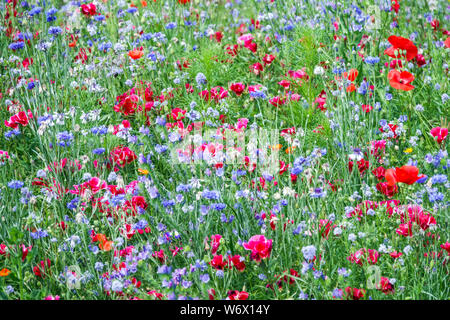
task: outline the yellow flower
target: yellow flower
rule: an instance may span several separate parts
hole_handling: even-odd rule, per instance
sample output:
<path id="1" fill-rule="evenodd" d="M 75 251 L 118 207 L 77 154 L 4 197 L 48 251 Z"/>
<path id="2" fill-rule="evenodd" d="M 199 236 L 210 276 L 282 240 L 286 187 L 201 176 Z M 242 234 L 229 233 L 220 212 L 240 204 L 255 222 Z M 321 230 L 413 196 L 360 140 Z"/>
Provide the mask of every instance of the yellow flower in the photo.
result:
<path id="1" fill-rule="evenodd" d="M 139 168 L 138 171 L 140 174 L 147 175 L 149 174 L 149 171 L 145 169 Z"/>
<path id="2" fill-rule="evenodd" d="M 410 153 L 414 150 L 412 148 L 408 148 L 404 150 L 404 153 Z"/>

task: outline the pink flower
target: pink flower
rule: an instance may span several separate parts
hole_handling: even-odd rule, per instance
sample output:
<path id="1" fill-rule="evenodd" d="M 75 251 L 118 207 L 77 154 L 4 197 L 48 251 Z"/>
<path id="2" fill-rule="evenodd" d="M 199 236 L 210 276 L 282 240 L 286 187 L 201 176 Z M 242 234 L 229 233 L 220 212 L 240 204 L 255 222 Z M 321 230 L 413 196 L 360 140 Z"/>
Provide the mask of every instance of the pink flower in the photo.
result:
<path id="1" fill-rule="evenodd" d="M 238 38 L 238 44 L 242 45 L 246 43 L 250 42 L 255 38 L 250 34 L 246 34 L 241 36 Z"/>
<path id="2" fill-rule="evenodd" d="M 239 118 L 236 125 L 237 129 L 239 130 L 243 128 L 247 128 L 247 125 L 249 120 L 246 118 Z"/>
<path id="3" fill-rule="evenodd" d="M 251 237 L 247 243 L 243 243 L 243 247 L 247 250 L 251 250 L 251 256 L 250 254 L 251 259 L 260 262 L 261 260 L 269 257 L 272 249 L 272 240 L 266 239 L 264 235 L 256 235 L 252 237 Z"/>
<path id="4" fill-rule="evenodd" d="M 88 3 L 90 4 L 85 4 L 81 5 L 81 11 L 83 14 L 87 16 L 91 16 L 96 15 L 96 6 L 92 3 Z"/>
<path id="5" fill-rule="evenodd" d="M 211 252 L 212 254 L 216 254 L 220 245 L 220 241 L 222 237 L 221 235 L 217 234 L 212 236 L 211 237 Z"/>
<path id="6" fill-rule="evenodd" d="M 430 134 L 435 138 L 440 145 L 446 138 L 448 134 L 448 128 L 434 127 L 436 128 L 434 128 L 430 130 Z"/>

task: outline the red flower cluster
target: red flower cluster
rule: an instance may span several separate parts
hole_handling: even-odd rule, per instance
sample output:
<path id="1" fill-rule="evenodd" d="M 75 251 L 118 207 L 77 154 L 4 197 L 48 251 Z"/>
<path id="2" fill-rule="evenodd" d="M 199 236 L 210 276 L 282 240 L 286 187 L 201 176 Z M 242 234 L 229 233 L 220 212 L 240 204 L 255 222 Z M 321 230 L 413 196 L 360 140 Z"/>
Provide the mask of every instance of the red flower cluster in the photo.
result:
<path id="1" fill-rule="evenodd" d="M 394 209 L 394 213 L 400 216 L 401 223 L 397 229 L 396 232 L 401 235 L 406 236 L 412 236 L 413 223 L 417 224 L 424 231 L 428 229 L 432 224 L 436 224 L 435 218 L 429 213 L 424 211 L 422 207 L 418 205 L 408 205 L 404 206 L 399 206 Z"/>
<path id="2" fill-rule="evenodd" d="M 355 263 L 361 266 L 367 261 L 367 263 L 372 264 L 376 264 L 378 260 L 379 254 L 376 250 L 372 249 L 366 250 L 368 249 L 362 248 L 354 253 L 347 257 L 347 260 L 353 263 Z"/>
<path id="3" fill-rule="evenodd" d="M 220 86 L 216 86 L 210 90 L 210 93 L 208 90 L 204 90 L 199 93 L 199 97 L 200 95 L 205 101 L 209 101 L 211 99 L 216 101 L 214 102 L 217 102 L 227 97 L 228 97 L 228 91 L 224 89 L 224 88 Z"/>
<path id="4" fill-rule="evenodd" d="M 5 126 L 15 129 L 19 126 L 19 124 L 23 126 L 27 126 L 29 122 L 29 119 L 32 119 L 33 117 L 31 110 L 28 110 L 28 112 L 21 111 L 18 113 L 12 116 L 9 120 L 5 120 L 4 122 Z"/>
<path id="5" fill-rule="evenodd" d="M 39 263 L 38 265 L 33 267 L 33 271 L 36 276 L 41 278 L 45 278 L 46 273 L 50 272 L 50 269 L 51 263 L 50 259 L 46 259 L 46 261 L 40 261 L 40 265 Z"/>
<path id="6" fill-rule="evenodd" d="M 118 166 L 122 168 L 127 164 L 132 162 L 137 159 L 137 157 L 135 153 L 130 149 L 127 147 L 119 146 L 115 148 L 114 148 L 110 155 L 110 161 Z"/>
<path id="7" fill-rule="evenodd" d="M 239 255 L 235 255 L 233 256 L 229 255 L 226 259 L 223 255 L 215 255 L 211 261 L 210 260 L 210 264 L 214 269 L 218 270 L 231 269 L 233 265 L 238 271 L 244 271 L 246 266 L 244 262 L 245 259 Z"/>

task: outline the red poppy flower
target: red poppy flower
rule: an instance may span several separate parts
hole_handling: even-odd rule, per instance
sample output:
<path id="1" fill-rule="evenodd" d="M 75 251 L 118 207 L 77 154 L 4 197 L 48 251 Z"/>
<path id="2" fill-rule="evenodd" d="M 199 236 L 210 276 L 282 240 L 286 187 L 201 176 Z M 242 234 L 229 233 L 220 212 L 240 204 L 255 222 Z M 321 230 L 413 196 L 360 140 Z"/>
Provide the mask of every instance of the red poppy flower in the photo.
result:
<path id="1" fill-rule="evenodd" d="M 392 87 L 399 90 L 408 91 L 409 91 L 415 88 L 410 83 L 415 79 L 414 75 L 413 75 L 407 71 L 403 71 L 401 72 L 397 70 L 391 70 L 388 75 L 389 82 Z"/>
<path id="2" fill-rule="evenodd" d="M 400 224 L 398 228 L 396 229 L 396 233 L 400 235 L 402 235 L 406 237 L 408 236 L 412 236 L 412 222 L 410 222 L 406 224 Z"/>
<path id="3" fill-rule="evenodd" d="M 384 167 L 380 166 L 376 168 L 377 169 L 372 170 L 372 172 L 378 180 L 380 180 L 384 179 L 386 170 L 385 169 Z"/>
<path id="4" fill-rule="evenodd" d="M 387 182 L 388 186 L 392 187 L 399 183 L 404 183 L 410 185 L 414 183 L 425 176 L 423 175 L 418 176 L 420 170 L 416 167 L 407 165 L 399 168 L 391 169 L 387 169 L 385 175 Z"/>
<path id="5" fill-rule="evenodd" d="M 407 61 L 411 60 L 417 55 L 418 51 L 417 47 L 416 47 L 412 41 L 406 38 L 401 37 L 392 35 L 388 39 L 388 40 L 392 45 L 391 47 L 385 50 L 384 54 L 385 54 L 393 58 L 397 58 L 401 56 L 405 57 Z M 406 55 L 402 52 L 399 50 L 405 50 L 406 51 Z M 395 54 L 396 49 L 397 51 L 397 57 Z"/>

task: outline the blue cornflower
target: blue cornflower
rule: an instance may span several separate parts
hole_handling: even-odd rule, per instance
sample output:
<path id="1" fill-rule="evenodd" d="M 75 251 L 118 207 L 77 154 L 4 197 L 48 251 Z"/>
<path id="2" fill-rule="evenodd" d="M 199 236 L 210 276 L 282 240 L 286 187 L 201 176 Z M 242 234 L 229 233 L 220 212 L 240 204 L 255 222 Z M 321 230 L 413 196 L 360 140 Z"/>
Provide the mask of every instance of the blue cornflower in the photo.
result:
<path id="1" fill-rule="evenodd" d="M 105 265 L 101 262 L 96 262 L 94 266 L 95 270 L 98 270 L 96 271 L 101 272 L 103 270 L 104 266 Z"/>
<path id="2" fill-rule="evenodd" d="M 199 86 L 207 83 L 207 81 L 206 76 L 202 73 L 201 72 L 197 74 L 195 80 L 196 78 L 196 81 Z"/>
<path id="3" fill-rule="evenodd" d="M 131 7 L 127 9 L 126 12 L 133 14 L 137 12 L 139 10 L 135 7 Z"/>
<path id="4" fill-rule="evenodd" d="M 8 285 L 5 289 L 5 290 L 7 294 L 11 294 L 14 293 L 14 288 L 10 285 Z"/>
<path id="5" fill-rule="evenodd" d="M 135 224 L 134 229 L 136 230 L 140 230 L 145 229 L 145 228 L 148 224 L 148 222 L 144 219 L 142 220 L 141 220 Z"/>
<path id="6" fill-rule="evenodd" d="M 24 48 L 24 42 L 22 41 L 18 42 L 11 43 L 9 46 L 9 49 L 14 50 L 14 51 L 17 50 Z"/>
<path id="7" fill-rule="evenodd" d="M 314 259 L 314 258 L 316 254 L 316 249 L 314 245 L 310 245 L 302 248 L 302 253 L 305 259 L 306 260 L 310 260 Z"/>
<path id="8" fill-rule="evenodd" d="M 32 81 L 27 84 L 27 88 L 28 90 L 32 90 L 35 86 L 35 82 Z"/>
<path id="9" fill-rule="evenodd" d="M 432 177 L 432 180 L 431 178 L 433 184 L 446 183 L 448 179 L 446 175 L 444 174 L 439 174 L 441 175 L 436 175 Z"/>
<path id="10" fill-rule="evenodd" d="M 112 280 L 112 284 L 111 287 L 112 291 L 117 292 L 121 292 L 123 289 L 123 283 L 118 280 L 114 280 L 113 282 Z"/>
<path id="11" fill-rule="evenodd" d="M 35 7 L 29 11 L 28 14 L 31 16 L 37 15 L 37 14 L 41 13 L 42 9 L 41 7 Z"/>
<path id="12" fill-rule="evenodd" d="M 67 204 L 67 208 L 71 210 L 72 210 L 76 209 L 78 205 L 79 199 L 77 196 L 76 198 L 75 198 L 68 203 Z"/>
<path id="13" fill-rule="evenodd" d="M 21 181 L 17 180 L 13 180 L 8 183 L 8 187 L 12 189 L 19 189 L 23 187 L 24 183 Z"/>
<path id="14" fill-rule="evenodd" d="M 177 27 L 177 24 L 175 22 L 171 22 L 167 24 L 166 24 L 165 28 L 168 29 L 173 29 Z"/>
<path id="15" fill-rule="evenodd" d="M 365 58 L 365 62 L 372 65 L 379 63 L 380 59 L 379 57 L 373 57 L 369 56 Z"/>
<path id="16" fill-rule="evenodd" d="M 56 26 L 53 26 L 48 29 L 48 34 L 53 35 L 57 35 L 62 33 L 62 29 L 60 27 Z"/>
<path id="17" fill-rule="evenodd" d="M 74 139 L 73 134 L 69 132 L 65 131 L 64 132 L 60 132 L 57 134 L 58 144 L 59 146 L 64 147 L 70 146 L 71 141 Z"/>
<path id="18" fill-rule="evenodd" d="M 93 150 L 92 153 L 97 154 L 97 155 L 101 154 L 105 152 L 105 148 L 97 148 Z"/>
<path id="19" fill-rule="evenodd" d="M 210 279 L 210 278 L 209 274 L 201 274 L 199 277 L 202 282 L 204 283 L 208 283 Z"/>
<path id="20" fill-rule="evenodd" d="M 213 200 L 218 200 L 220 197 L 220 193 L 217 191 L 213 190 L 211 191 L 207 189 L 205 189 L 202 193 L 202 197 L 206 199 Z"/>
<path id="21" fill-rule="evenodd" d="M 94 17 L 94 20 L 98 21 L 102 21 L 105 20 L 105 16 L 103 15 L 98 15 Z"/>
<path id="22" fill-rule="evenodd" d="M 30 235 L 33 239 L 38 239 L 43 238 L 48 236 L 48 235 L 47 231 L 43 230 L 39 228 L 34 232 L 31 232 Z"/>
<path id="23" fill-rule="evenodd" d="M 162 145 L 156 144 L 155 146 L 155 150 L 159 153 L 165 153 L 163 152 L 167 151 L 168 147 L 164 145 Z"/>
<path id="24" fill-rule="evenodd" d="M 333 290 L 332 294 L 334 298 L 338 299 L 342 298 L 343 294 L 343 290 L 338 288 L 337 288 Z"/>

